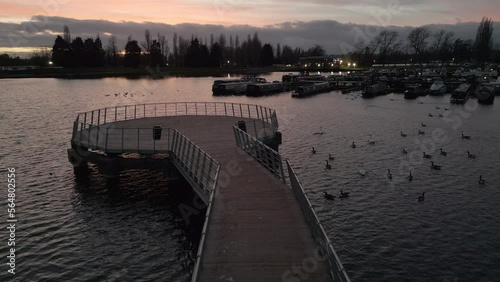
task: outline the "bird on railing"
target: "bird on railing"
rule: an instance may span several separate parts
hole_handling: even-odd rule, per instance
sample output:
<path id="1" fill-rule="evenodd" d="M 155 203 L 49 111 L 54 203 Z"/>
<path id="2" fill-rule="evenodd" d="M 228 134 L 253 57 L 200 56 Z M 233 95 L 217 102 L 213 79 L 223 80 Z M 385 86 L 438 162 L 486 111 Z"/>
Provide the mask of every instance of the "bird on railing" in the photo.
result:
<path id="1" fill-rule="evenodd" d="M 313 146 L 312 148 L 312 152 L 311 150 L 312 154 L 313 154 L 317 153 L 316 152 L 315 148 Z"/>
<path id="2" fill-rule="evenodd" d="M 327 159 L 326 162 L 325 168 L 329 170 L 331 169 L 331 165 L 327 162 L 329 161 Z"/>
<path id="3" fill-rule="evenodd" d="M 351 145 L 352 148 L 356 148 L 355 142 L 353 141 Z"/>

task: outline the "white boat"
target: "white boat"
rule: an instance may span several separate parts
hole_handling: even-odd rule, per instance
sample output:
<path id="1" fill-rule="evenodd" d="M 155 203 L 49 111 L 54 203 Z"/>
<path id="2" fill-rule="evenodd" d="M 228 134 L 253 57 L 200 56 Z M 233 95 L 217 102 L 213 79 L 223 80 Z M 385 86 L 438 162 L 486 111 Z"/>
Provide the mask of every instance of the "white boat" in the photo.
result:
<path id="1" fill-rule="evenodd" d="M 437 80 L 431 85 L 430 90 L 430 95 L 437 95 L 444 94 L 447 92 L 447 88 L 443 81 L 441 80 Z"/>

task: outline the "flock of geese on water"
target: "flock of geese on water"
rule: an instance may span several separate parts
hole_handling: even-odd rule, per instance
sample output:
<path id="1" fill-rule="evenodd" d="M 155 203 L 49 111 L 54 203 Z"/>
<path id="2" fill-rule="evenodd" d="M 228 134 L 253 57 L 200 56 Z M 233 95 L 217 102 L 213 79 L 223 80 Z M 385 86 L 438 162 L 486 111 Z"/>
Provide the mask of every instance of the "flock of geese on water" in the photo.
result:
<path id="1" fill-rule="evenodd" d="M 138 96 L 139 94 L 138 93 L 134 93 L 124 92 L 125 93 L 117 92 L 119 93 L 110 94 L 106 94 L 103 96 L 108 97 L 112 95 L 114 95 L 116 97 L 121 96 L 126 97 L 130 96 L 128 97 L 134 97 L 136 95 Z M 153 95 L 153 92 L 149 93 L 152 95 Z M 146 96 L 144 93 L 142 96 Z"/>
<path id="2" fill-rule="evenodd" d="M 326 160 L 325 169 L 331 170 L 332 166 L 330 165 L 329 161 L 334 161 L 335 158 L 330 154 L 328 154 L 328 159 Z M 351 192 L 344 192 L 341 189 L 338 198 L 348 198 Z M 337 197 L 324 191 L 324 198 L 329 200 L 333 200 Z M 441 170 L 442 166 L 440 165 L 436 165 L 432 160 L 430 168 L 433 170 Z M 363 168 L 363 163 L 361 163 L 361 167 L 357 172 L 362 176 L 366 176 L 367 172 Z M 486 181 L 484 180 L 482 175 L 479 175 L 478 185 L 485 185 Z M 416 199 L 420 202 L 423 202 L 425 199 L 425 192 L 424 192 Z M 470 140 L 472 136 L 461 134 L 461 140 Z M 466 151 L 468 159 L 475 159 L 476 155 Z M 432 159 L 432 155 L 423 152 L 423 158 L 428 159 Z M 387 169 L 387 175 L 388 179 L 392 181 L 392 174 L 390 169 Z M 320 126 L 320 131 L 312 134 L 316 135 L 321 135 L 325 134 L 325 133 Z M 439 150 L 441 156 L 447 156 L 447 152 L 440 148 Z M 411 170 L 407 177 L 408 181 L 412 182 L 413 178 Z M 371 134 L 367 144 L 371 145 L 375 145 L 375 141 L 371 139 Z M 418 129 L 418 135 L 425 135 L 425 131 Z M 407 135 L 400 130 L 400 137 L 407 137 Z M 356 149 L 356 145 L 354 141 L 353 141 L 350 148 Z M 311 152 L 311 154 L 316 154 L 317 152 L 313 146 Z M 406 155 L 408 152 L 406 149 L 402 148 L 402 153 Z M 420 127 L 426 127 L 427 125 L 421 122 Z M 429 113 L 428 116 L 433 118 L 433 114 Z M 439 113 L 439 117 L 443 117 L 443 115 Z M 447 108 L 443 108 L 447 111 L 450 110 Z M 436 106 L 436 109 L 440 109 L 440 107 Z"/>

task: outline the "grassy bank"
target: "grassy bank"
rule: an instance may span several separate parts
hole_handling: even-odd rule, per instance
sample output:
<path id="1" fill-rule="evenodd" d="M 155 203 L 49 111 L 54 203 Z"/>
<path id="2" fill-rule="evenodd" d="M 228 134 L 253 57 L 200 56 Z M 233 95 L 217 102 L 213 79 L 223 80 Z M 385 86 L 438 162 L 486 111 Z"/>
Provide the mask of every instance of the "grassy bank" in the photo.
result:
<path id="1" fill-rule="evenodd" d="M 170 77 L 179 77 L 224 76 L 228 74 L 241 75 L 260 75 L 275 72 L 296 72 L 304 70 L 297 67 L 279 67 L 274 66 L 270 67 L 246 68 L 188 68 L 180 67 L 148 68 L 140 67 L 136 68 L 116 67 L 86 68 L 49 68 L 29 70 L 9 71 L 0 71 L 0 78 L 56 78 L 79 79 L 85 79 L 111 77 L 142 78 L 141 77 L 159 78 Z M 309 71 L 339 71 L 339 69 L 306 69 Z"/>

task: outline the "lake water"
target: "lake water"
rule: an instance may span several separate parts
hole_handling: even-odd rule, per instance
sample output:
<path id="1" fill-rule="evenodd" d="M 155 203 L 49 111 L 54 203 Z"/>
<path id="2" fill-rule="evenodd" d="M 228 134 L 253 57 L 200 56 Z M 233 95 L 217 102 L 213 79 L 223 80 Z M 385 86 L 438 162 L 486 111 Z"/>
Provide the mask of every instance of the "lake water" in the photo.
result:
<path id="1" fill-rule="evenodd" d="M 441 97 L 423 97 L 415 101 L 405 101 L 402 95 L 392 94 L 368 100 L 360 99 L 359 94 L 344 95 L 334 92 L 303 99 L 292 99 L 288 93 L 265 97 L 212 97 L 211 87 L 214 78 L 169 78 L 160 80 L 112 78 L 89 80 L 39 79 L 0 80 L 0 167 L 6 188 L 6 167 L 16 167 L 18 219 L 16 234 L 17 281 L 189 281 L 192 269 L 191 259 L 196 253 L 203 216 L 186 225 L 177 207 L 192 198 L 185 183 L 168 184 L 161 174 L 148 172 L 130 172 L 122 174 L 120 184 L 108 184 L 94 169 L 86 181 L 76 181 L 66 155 L 76 112 L 127 104 L 185 101 L 222 101 L 257 104 L 276 109 L 283 134 L 282 154 L 291 160 L 334 245 L 337 252 L 353 281 L 500 281 L 500 101 L 492 106 L 481 106 L 473 103 L 463 106 L 449 105 L 449 94 Z M 337 195 L 340 189 L 351 192 L 350 199 L 327 201 L 322 196 L 323 190 Z M 422 161 L 422 151 L 433 155 L 432 160 L 443 167 L 441 171 L 430 170 L 430 160 Z M 2 262 L 0 281 L 12 278 Z M 9 253 L 5 238 L 0 245 L 0 253 L 4 258 Z M 335 157 L 331 170 L 323 169 L 329 154 Z M 281 72 L 263 76 L 269 80 L 281 80 Z M 6 220 L 6 202 L 2 199 L 2 219 Z M 487 182 L 483 187 L 477 183 L 481 173 Z M 362 164 L 367 173 L 364 178 L 357 173 Z M 424 190 L 427 196 L 423 203 L 416 200 Z M 135 93 L 134 97 L 114 96 L 124 92 Z M 461 140 L 461 132 L 472 136 L 471 140 Z M 410 169 L 415 178 L 411 183 L 406 178 Z M 446 157 L 439 155 L 439 147 L 448 152 Z M 387 168 L 392 170 L 393 180 L 387 178 Z M 466 151 L 478 156 L 468 160 Z M 417 135 L 417 129 L 425 131 L 426 135 Z M 325 134 L 314 135 L 321 127 Z M 406 138 L 400 137 L 400 131 L 409 134 Z M 7 238 L 8 232 L 3 228 L 2 237 Z M 358 145 L 355 149 L 349 147 L 353 141 Z M 408 151 L 408 156 L 401 153 L 402 147 Z M 311 155 L 311 146 L 318 152 Z"/>

